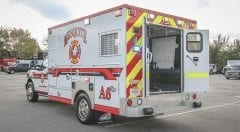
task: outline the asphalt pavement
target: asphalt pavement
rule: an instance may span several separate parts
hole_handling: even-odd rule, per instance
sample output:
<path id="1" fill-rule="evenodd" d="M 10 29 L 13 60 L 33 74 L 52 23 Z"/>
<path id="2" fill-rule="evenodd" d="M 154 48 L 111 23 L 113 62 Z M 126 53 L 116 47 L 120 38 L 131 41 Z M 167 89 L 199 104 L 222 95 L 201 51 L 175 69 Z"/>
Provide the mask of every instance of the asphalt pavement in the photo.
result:
<path id="1" fill-rule="evenodd" d="M 116 117 L 114 122 L 108 122 L 89 126 L 79 123 L 73 111 L 73 107 L 72 106 L 50 101 L 43 97 L 40 97 L 39 102 L 33 103 L 28 102 L 26 98 L 24 86 L 26 81 L 26 73 L 14 74 L 7 74 L 0 71 L 0 132 L 96 132 L 129 132 L 127 131 L 136 132 L 179 132 L 240 132 L 240 80 L 234 79 L 226 80 L 223 75 L 218 74 L 210 76 L 210 91 L 202 96 L 203 107 L 189 111 L 180 111 L 177 113 L 169 113 L 165 115 L 151 118 L 132 118 Z"/>

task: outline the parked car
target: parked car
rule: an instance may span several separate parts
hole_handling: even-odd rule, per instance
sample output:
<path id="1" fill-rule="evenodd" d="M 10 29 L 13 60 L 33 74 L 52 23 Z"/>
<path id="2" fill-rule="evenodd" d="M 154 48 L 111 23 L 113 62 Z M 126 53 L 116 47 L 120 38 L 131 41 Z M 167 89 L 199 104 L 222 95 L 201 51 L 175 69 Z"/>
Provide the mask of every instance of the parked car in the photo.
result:
<path id="1" fill-rule="evenodd" d="M 16 72 L 26 72 L 30 69 L 30 65 L 27 63 L 19 63 L 13 66 L 7 67 L 9 68 L 5 71 L 10 74 L 14 74 Z"/>
<path id="2" fill-rule="evenodd" d="M 227 66 L 224 66 L 222 70 L 222 74 L 225 75 L 225 72 L 231 69 L 231 66 L 229 65 L 225 65 Z"/>
<path id="3" fill-rule="evenodd" d="M 1 71 L 5 71 L 10 65 L 8 64 L 16 63 L 16 58 L 7 58 L 9 59 L 5 58 L 4 59 L 0 59 L 0 69 Z"/>
<path id="4" fill-rule="evenodd" d="M 231 66 L 230 69 L 225 72 L 225 75 L 226 79 L 235 78 L 236 78 L 240 79 L 240 65 L 234 65 L 236 66 Z"/>

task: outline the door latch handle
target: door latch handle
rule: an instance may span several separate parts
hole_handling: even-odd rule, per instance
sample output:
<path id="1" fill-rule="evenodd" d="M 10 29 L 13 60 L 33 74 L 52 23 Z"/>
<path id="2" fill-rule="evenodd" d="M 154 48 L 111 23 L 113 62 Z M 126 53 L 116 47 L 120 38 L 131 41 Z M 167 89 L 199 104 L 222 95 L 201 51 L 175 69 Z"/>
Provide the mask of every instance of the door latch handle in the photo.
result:
<path id="1" fill-rule="evenodd" d="M 153 57 L 151 52 L 148 52 L 147 55 L 147 62 L 149 65 L 152 61 L 152 59 Z"/>
<path id="2" fill-rule="evenodd" d="M 197 57 L 193 57 L 193 60 L 196 62 L 200 61 L 199 60 L 199 58 Z"/>
<path id="3" fill-rule="evenodd" d="M 190 59 L 195 65 L 196 66 L 197 66 L 197 62 L 193 59 L 195 58 L 191 58 L 188 54 L 186 57 Z M 198 62 L 198 58 L 197 56 L 197 60 Z"/>
<path id="4" fill-rule="evenodd" d="M 149 52 L 149 61 L 151 64 L 153 57 L 152 52 Z"/>

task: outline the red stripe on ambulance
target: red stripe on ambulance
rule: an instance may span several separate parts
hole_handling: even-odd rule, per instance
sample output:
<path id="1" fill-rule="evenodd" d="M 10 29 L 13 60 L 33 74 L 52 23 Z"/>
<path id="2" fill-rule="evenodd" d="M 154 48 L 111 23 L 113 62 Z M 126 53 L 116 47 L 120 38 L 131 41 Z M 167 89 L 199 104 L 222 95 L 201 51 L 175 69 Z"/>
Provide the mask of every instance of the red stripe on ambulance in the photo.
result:
<path id="1" fill-rule="evenodd" d="M 94 107 L 94 109 L 100 111 L 110 113 L 115 115 L 119 115 L 120 114 L 119 109 L 120 108 L 111 107 L 97 104 L 95 104 Z"/>
<path id="2" fill-rule="evenodd" d="M 105 78 L 105 79 L 110 80 L 116 80 L 115 75 L 114 77 L 113 73 L 121 73 L 123 68 L 55 68 L 57 69 L 52 70 L 54 69 L 50 69 L 48 70 L 53 71 L 53 77 L 55 77 L 59 76 L 60 73 L 70 73 L 79 71 L 77 72 L 81 73 L 83 72 L 86 73 L 98 73 L 102 74 Z"/>

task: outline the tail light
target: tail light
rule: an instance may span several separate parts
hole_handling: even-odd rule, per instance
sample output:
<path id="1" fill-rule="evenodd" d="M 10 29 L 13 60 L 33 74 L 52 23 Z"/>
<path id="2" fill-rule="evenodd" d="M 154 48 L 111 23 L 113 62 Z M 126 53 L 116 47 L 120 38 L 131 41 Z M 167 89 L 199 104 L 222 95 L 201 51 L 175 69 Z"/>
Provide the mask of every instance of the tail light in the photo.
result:
<path id="1" fill-rule="evenodd" d="M 193 94 L 192 97 L 193 100 L 196 100 L 197 96 L 197 94 Z"/>
<path id="2" fill-rule="evenodd" d="M 127 105 L 130 106 L 132 105 L 132 100 L 130 99 L 127 100 Z"/>

